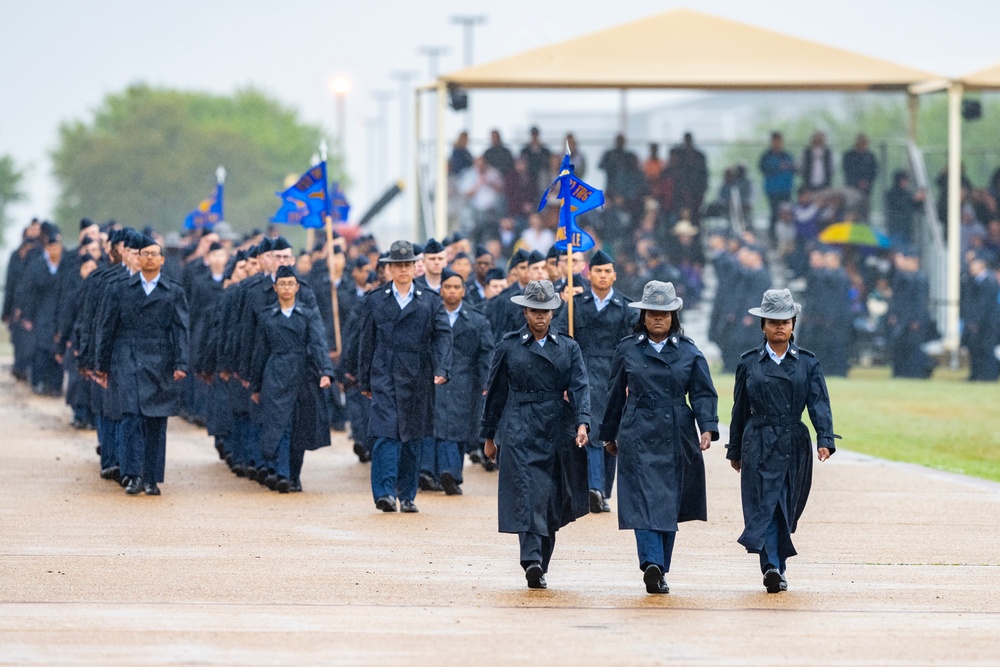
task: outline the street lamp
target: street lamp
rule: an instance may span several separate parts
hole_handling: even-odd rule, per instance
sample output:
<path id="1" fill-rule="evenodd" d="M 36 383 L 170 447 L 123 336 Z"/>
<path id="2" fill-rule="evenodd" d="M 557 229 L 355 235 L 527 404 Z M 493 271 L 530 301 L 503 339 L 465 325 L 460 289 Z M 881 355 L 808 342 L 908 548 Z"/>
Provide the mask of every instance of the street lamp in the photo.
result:
<path id="1" fill-rule="evenodd" d="M 342 156 L 346 151 L 346 96 L 351 91 L 352 83 L 350 79 L 345 76 L 336 76 L 330 82 L 330 87 L 335 96 L 336 104 L 336 114 L 337 136 Z"/>

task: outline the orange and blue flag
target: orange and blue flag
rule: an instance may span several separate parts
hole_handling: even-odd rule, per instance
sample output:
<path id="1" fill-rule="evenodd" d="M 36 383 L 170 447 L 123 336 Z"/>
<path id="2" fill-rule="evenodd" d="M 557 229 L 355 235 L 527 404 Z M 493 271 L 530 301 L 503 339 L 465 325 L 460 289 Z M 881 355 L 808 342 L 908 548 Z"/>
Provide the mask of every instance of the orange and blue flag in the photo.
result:
<path id="1" fill-rule="evenodd" d="M 224 185 L 220 181 L 217 185 L 214 193 L 199 203 L 197 207 L 188 214 L 184 221 L 184 228 L 189 230 L 200 229 L 211 230 L 215 224 L 223 220 Z"/>
<path id="2" fill-rule="evenodd" d="M 271 219 L 272 222 L 284 224 L 297 224 L 307 228 L 322 228 L 325 223 L 325 217 L 330 211 L 330 199 L 327 178 L 326 161 L 312 167 L 300 177 L 296 183 L 283 192 L 276 193 L 282 200 L 282 205 Z"/>
<path id="3" fill-rule="evenodd" d="M 561 165 L 559 175 L 543 196 L 539 206 L 539 212 L 547 205 L 548 192 L 558 183 L 561 203 L 559 225 L 556 231 L 556 241 L 554 245 L 558 250 L 566 251 L 569 244 L 573 250 L 585 252 L 595 246 L 595 241 L 589 234 L 577 226 L 576 216 L 604 205 L 604 193 L 574 176 L 574 168 L 570 160 L 568 148 Z"/>

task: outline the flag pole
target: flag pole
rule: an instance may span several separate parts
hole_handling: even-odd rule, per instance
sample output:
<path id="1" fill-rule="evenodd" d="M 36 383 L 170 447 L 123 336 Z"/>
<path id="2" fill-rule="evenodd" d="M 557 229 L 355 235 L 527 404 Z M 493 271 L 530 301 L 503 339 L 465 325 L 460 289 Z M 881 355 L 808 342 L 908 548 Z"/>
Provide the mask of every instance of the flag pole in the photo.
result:
<path id="1" fill-rule="evenodd" d="M 334 340 L 337 353 L 340 354 L 342 350 L 342 342 L 337 288 L 334 279 L 333 219 L 329 212 L 330 198 L 326 171 L 324 167 L 323 174 L 323 187 L 325 207 L 327 211 L 324 215 L 324 225 L 326 233 L 327 264 L 330 279 L 332 310 L 334 329 Z M 326 166 L 327 158 L 327 145 L 326 140 L 322 139 L 319 146 L 321 162 Z M 310 238 L 311 228 L 307 232 L 307 241 L 310 245 L 310 251 L 313 243 Z"/>
<path id="2" fill-rule="evenodd" d="M 568 334 L 571 338 L 574 337 L 574 306 L 572 244 L 572 234 L 570 233 L 569 224 L 566 224 L 567 276 L 567 283 L 568 295 L 567 304 L 568 326 Z M 570 206 L 568 188 L 566 181 L 568 174 L 564 175 L 560 174 L 563 178 L 561 185 L 561 190 L 562 200 L 560 208 Z M 566 146 L 566 156 L 571 155 L 568 140 Z M 571 210 L 567 213 L 567 218 L 573 214 Z"/>
<path id="3" fill-rule="evenodd" d="M 332 217 L 328 214 L 324 216 L 325 222 L 328 271 L 330 275 L 331 294 L 334 331 L 334 339 L 336 348 L 338 355 L 342 350 L 341 331 L 337 287 L 334 281 L 334 259 L 333 236 L 333 224 Z"/>

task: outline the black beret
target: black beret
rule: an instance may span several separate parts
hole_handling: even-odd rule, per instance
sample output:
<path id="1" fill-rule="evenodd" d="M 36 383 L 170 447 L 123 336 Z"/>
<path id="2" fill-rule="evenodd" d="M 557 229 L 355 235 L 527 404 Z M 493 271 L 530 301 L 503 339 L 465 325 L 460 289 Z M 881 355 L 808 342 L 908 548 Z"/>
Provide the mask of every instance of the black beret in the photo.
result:
<path id="1" fill-rule="evenodd" d="M 271 250 L 278 251 L 292 248 L 292 245 L 282 235 L 272 240 L 271 244 L 272 244 Z"/>
<path id="2" fill-rule="evenodd" d="M 294 268 L 290 266 L 280 266 L 277 270 L 275 276 L 275 281 L 282 278 L 293 277 L 298 282 L 299 278 Z"/>
<path id="3" fill-rule="evenodd" d="M 82 218 L 80 221 L 80 225 L 79 229 L 81 231 L 85 229 L 94 225 L 95 223 L 88 218 Z"/>
<path id="4" fill-rule="evenodd" d="M 61 237 L 61 233 L 58 227 L 49 221 L 46 221 L 42 223 L 41 222 L 40 231 L 41 236 L 45 239 L 45 243 L 53 242 Z"/>
<path id="5" fill-rule="evenodd" d="M 378 264 L 384 264 L 386 259 L 388 259 L 389 255 L 388 251 L 382 253 L 381 254 L 380 252 Z"/>
<path id="6" fill-rule="evenodd" d="M 491 253 L 487 250 L 485 246 L 481 245 L 477 245 L 474 250 L 476 259 L 477 258 L 491 255 Z"/>
<path id="7" fill-rule="evenodd" d="M 545 259 L 559 258 L 560 252 L 554 245 L 549 248 Z"/>
<path id="8" fill-rule="evenodd" d="M 208 252 L 212 252 L 218 250 L 222 250 L 225 248 L 224 247 L 221 243 L 217 242 L 212 242 L 208 248 Z"/>
<path id="9" fill-rule="evenodd" d="M 488 282 L 492 280 L 505 280 L 506 278 L 505 272 L 499 268 L 492 268 L 487 271 L 485 275 L 485 281 Z"/>
<path id="10" fill-rule="evenodd" d="M 435 254 L 445 252 L 446 249 L 444 245 L 443 245 L 435 239 L 431 237 L 426 243 L 423 247 L 423 254 Z"/>
<path id="11" fill-rule="evenodd" d="M 446 267 L 442 270 L 441 279 L 442 286 L 447 279 L 458 277 L 461 281 L 461 275 L 454 271 Z"/>
<path id="12" fill-rule="evenodd" d="M 311 252 L 319 252 L 324 250 L 326 244 L 324 240 L 318 240 L 314 245 Z"/>
<path id="13" fill-rule="evenodd" d="M 368 257 L 364 256 L 358 256 L 354 261 L 352 266 L 356 269 L 361 269 L 367 267 L 370 263 Z"/>
<path id="14" fill-rule="evenodd" d="M 469 260 L 470 259 L 468 255 L 464 252 L 459 252 L 453 257 L 452 262 L 453 262 L 460 259 L 465 259 Z"/>
<path id="15" fill-rule="evenodd" d="M 534 264 L 546 261 L 546 257 L 539 251 L 535 250 L 536 251 L 532 251 L 528 259 L 528 264 Z"/>
<path id="16" fill-rule="evenodd" d="M 234 264 L 241 261 L 245 261 L 248 257 L 248 250 L 240 250 L 236 252 L 233 258 Z"/>
<path id="17" fill-rule="evenodd" d="M 529 254 L 522 249 L 518 249 L 511 257 L 508 263 L 508 269 L 522 263 L 527 262 L 529 258 Z"/>
<path id="18" fill-rule="evenodd" d="M 140 244 L 139 249 L 140 249 L 152 246 L 160 246 L 159 242 L 155 240 L 152 236 L 144 234 L 138 234 Z"/>
<path id="19" fill-rule="evenodd" d="M 80 243 L 80 247 L 85 247 L 98 242 L 98 238 L 87 236 L 82 239 Z"/>
<path id="20" fill-rule="evenodd" d="M 109 242 L 113 245 L 122 242 L 124 239 L 124 230 L 120 229 L 110 231 L 109 238 Z"/>
<path id="21" fill-rule="evenodd" d="M 140 250 L 145 247 L 144 240 L 144 235 L 134 230 L 128 229 L 125 243 L 126 247 L 130 249 Z"/>
<path id="22" fill-rule="evenodd" d="M 450 238 L 450 242 L 448 244 L 450 245 L 467 239 L 467 237 L 464 233 L 460 231 L 456 231 Z"/>
<path id="23" fill-rule="evenodd" d="M 271 239 L 265 236 L 260 242 L 257 247 L 258 247 L 258 254 L 270 252 L 275 248 Z"/>
<path id="24" fill-rule="evenodd" d="M 413 248 L 413 252 L 415 256 L 419 257 L 419 256 L 424 254 L 426 248 L 422 245 L 417 243 L 412 244 Z"/>
<path id="25" fill-rule="evenodd" d="M 602 250 L 598 250 L 589 261 L 589 266 L 591 267 L 603 265 L 613 265 L 614 263 L 613 258 Z"/>
<path id="26" fill-rule="evenodd" d="M 143 226 L 142 233 L 148 236 L 154 236 L 156 232 L 156 231 L 152 226 L 148 225 L 144 227 Z"/>

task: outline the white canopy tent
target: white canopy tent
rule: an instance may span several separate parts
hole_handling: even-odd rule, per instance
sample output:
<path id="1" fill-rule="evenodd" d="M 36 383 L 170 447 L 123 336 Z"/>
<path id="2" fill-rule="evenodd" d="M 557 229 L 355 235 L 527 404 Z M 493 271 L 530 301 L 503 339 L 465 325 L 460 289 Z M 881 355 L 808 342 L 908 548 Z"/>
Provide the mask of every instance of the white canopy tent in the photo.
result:
<path id="1" fill-rule="evenodd" d="M 465 89 L 549 89 L 626 90 L 633 89 L 898 91 L 911 94 L 910 137 L 915 136 L 916 96 L 922 83 L 943 81 L 938 75 L 772 31 L 686 9 L 679 9 L 443 75 L 432 85 L 421 88 L 418 92 L 436 91 L 437 108 L 434 222 L 435 234 L 440 237 L 447 235 L 447 161 L 445 135 L 445 117 L 449 86 Z M 957 351 L 958 333 L 957 277 L 954 302 L 949 304 L 947 335 Z M 420 122 L 418 102 L 418 148 Z"/>

